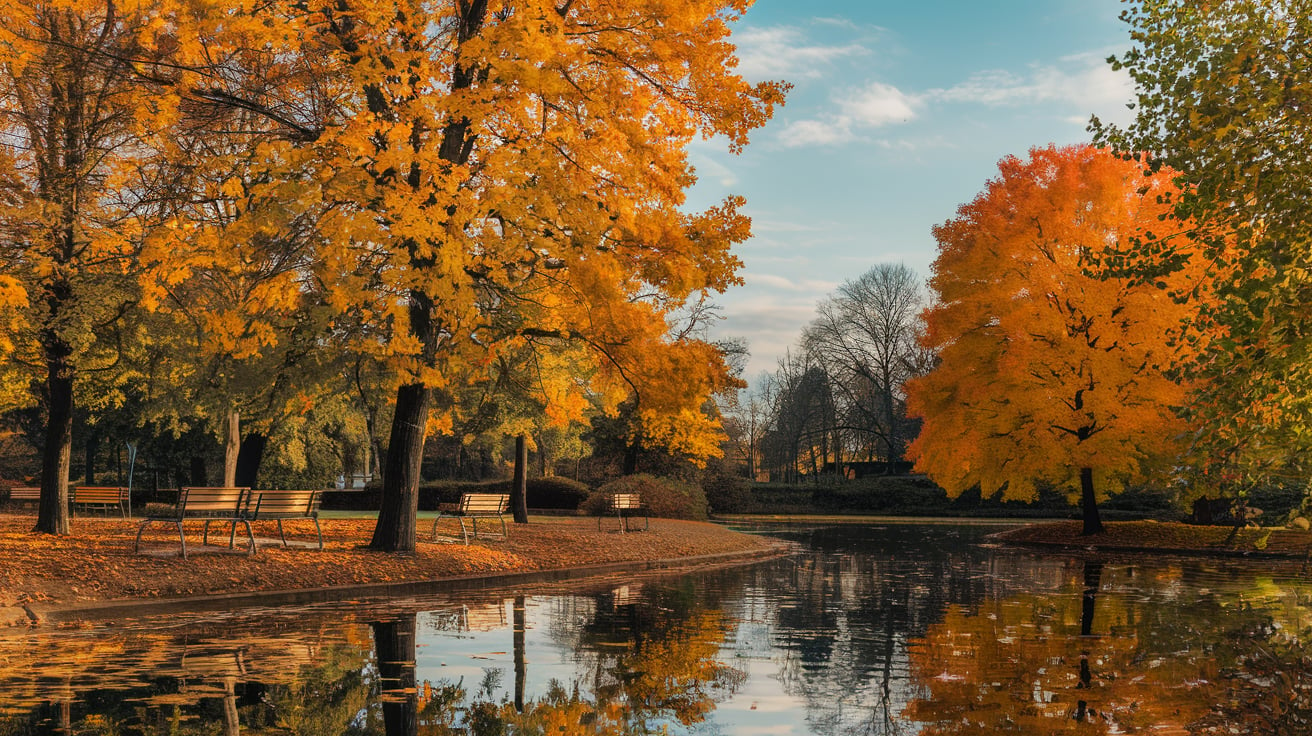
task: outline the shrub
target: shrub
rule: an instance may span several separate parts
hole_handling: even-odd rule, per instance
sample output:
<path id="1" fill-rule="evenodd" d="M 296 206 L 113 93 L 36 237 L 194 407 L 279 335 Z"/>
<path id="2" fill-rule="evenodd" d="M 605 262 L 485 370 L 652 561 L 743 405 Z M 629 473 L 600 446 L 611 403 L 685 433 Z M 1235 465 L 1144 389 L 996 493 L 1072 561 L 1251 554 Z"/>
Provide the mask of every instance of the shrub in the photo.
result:
<path id="1" fill-rule="evenodd" d="M 745 513 L 751 511 L 753 504 L 747 479 L 717 467 L 708 467 L 702 479 L 702 489 L 712 512 L 717 513 Z"/>
<path id="2" fill-rule="evenodd" d="M 589 495 L 582 507 L 584 511 L 598 516 L 606 510 L 606 500 L 609 495 L 617 493 L 638 493 L 652 516 L 667 518 L 705 520 L 708 515 L 708 504 L 703 490 L 697 486 L 643 474 L 620 477 L 607 483 Z"/>
<path id="3" fill-rule="evenodd" d="M 545 509 L 558 509 L 575 510 L 589 496 L 590 488 L 585 484 L 568 478 L 558 477 L 528 479 L 527 485 L 527 504 L 530 508 Z"/>

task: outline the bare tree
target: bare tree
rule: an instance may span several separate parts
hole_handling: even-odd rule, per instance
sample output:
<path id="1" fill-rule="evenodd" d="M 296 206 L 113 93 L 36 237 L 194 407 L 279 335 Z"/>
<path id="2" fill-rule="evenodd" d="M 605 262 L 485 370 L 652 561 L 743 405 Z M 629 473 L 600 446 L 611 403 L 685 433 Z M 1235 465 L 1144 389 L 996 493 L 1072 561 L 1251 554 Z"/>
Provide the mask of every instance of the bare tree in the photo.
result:
<path id="1" fill-rule="evenodd" d="M 913 270 L 901 264 L 879 264 L 856 279 L 845 282 L 835 294 L 818 305 L 818 318 L 803 332 L 803 346 L 826 370 L 843 418 L 840 425 L 878 444 L 878 454 L 889 463 L 901 460 L 908 437 L 903 388 L 907 380 L 926 369 L 928 361 L 917 340 L 921 326 L 920 314 L 926 304 L 923 285 Z"/>

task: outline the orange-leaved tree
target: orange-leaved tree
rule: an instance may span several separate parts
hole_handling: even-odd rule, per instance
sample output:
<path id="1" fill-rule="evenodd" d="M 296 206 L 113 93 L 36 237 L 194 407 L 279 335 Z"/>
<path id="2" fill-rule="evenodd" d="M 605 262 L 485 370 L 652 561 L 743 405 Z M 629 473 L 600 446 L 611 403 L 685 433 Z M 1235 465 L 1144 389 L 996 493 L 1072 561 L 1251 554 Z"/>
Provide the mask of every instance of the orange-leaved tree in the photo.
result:
<path id="1" fill-rule="evenodd" d="M 930 283 L 938 302 L 926 312 L 926 346 L 938 353 L 938 367 L 908 385 L 910 412 L 924 418 L 922 432 L 910 449 L 918 467 L 955 496 L 976 485 L 986 497 L 1001 491 L 1005 498 L 1030 499 L 1040 483 L 1064 488 L 1082 506 L 1085 535 L 1102 531 L 1097 502 L 1177 455 L 1189 427 L 1171 410 L 1185 401 L 1185 388 L 1169 374 L 1190 346 L 1177 338 L 1207 294 L 1201 258 L 1182 241 L 1171 252 L 1183 265 L 1166 276 L 1152 280 L 1121 277 L 1115 267 L 1147 232 L 1175 241 L 1164 220 L 1174 189 L 1170 172 L 1146 178 L 1140 164 L 1087 145 L 1033 149 L 1027 161 L 1012 156 L 1000 161 L 1000 173 L 974 201 L 959 208 L 957 217 L 933 229 L 940 248 Z"/>

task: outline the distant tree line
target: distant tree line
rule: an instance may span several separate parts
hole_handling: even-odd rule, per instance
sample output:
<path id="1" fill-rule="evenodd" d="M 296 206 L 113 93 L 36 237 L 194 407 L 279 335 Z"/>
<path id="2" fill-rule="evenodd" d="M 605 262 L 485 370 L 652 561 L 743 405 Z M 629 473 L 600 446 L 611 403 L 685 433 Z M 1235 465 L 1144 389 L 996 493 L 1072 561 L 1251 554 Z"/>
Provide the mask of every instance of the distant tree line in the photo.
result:
<path id="1" fill-rule="evenodd" d="M 881 463 L 890 471 L 905 459 L 907 445 L 916 436 L 919 422 L 907 416 L 905 383 L 932 367 L 932 355 L 920 346 L 921 314 L 927 303 L 927 294 L 917 273 L 902 264 L 881 264 L 842 285 L 817 306 L 817 317 L 805 328 L 796 347 L 782 356 L 774 372 L 763 376 L 732 411 L 729 426 L 744 473 L 752 478 L 791 482 L 820 479 L 825 474 L 843 476 L 854 463 Z"/>

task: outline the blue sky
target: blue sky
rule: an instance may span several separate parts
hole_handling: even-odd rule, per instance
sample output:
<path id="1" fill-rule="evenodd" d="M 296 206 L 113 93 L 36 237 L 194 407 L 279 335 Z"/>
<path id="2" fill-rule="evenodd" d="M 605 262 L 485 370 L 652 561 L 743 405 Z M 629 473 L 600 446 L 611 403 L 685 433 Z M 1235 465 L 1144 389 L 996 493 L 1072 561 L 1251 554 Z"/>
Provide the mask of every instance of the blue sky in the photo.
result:
<path id="1" fill-rule="evenodd" d="M 1124 4 L 1115 0 L 1033 0 L 894 3 L 878 0 L 759 0 L 734 30 L 743 75 L 752 80 L 783 79 L 795 85 L 785 105 L 739 157 L 727 153 L 721 141 L 697 141 L 691 152 L 700 179 L 688 202 L 699 209 L 734 193 L 746 196 L 754 237 L 737 249 L 746 284 L 718 297 L 724 319 L 711 330 L 714 337 L 746 337 L 752 354 L 747 378 L 769 371 L 814 316 L 814 304 L 843 282 L 882 262 L 904 263 L 925 278 L 936 253 L 930 227 L 951 218 L 959 205 L 975 198 L 1005 155 L 1024 155 L 1032 146 L 1086 142 L 1089 116 L 1128 122 L 1132 87 L 1128 76 L 1111 70 L 1104 59 L 1129 47 L 1127 27 L 1117 19 Z"/>

